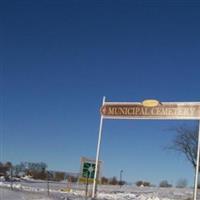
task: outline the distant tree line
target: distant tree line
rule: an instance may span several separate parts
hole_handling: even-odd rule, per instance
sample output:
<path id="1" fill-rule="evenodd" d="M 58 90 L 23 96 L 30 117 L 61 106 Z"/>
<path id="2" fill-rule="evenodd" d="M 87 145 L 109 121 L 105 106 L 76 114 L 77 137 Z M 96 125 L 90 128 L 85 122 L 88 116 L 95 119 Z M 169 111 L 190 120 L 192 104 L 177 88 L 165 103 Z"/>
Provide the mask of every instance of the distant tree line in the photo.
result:
<path id="1" fill-rule="evenodd" d="M 35 179 L 45 179 L 46 177 L 46 171 L 47 165 L 44 163 L 43 162 L 39 163 L 25 162 L 21 162 L 20 164 L 14 165 L 10 162 L 9 161 L 5 163 L 0 162 L 0 176 L 2 176 L 7 180 L 11 178 L 11 177 L 15 177 L 30 176 Z"/>
<path id="2" fill-rule="evenodd" d="M 179 179 L 174 187 L 181 188 L 186 188 L 188 185 L 188 181 L 186 179 L 182 178 L 180 179 Z M 150 182 L 146 181 L 139 180 L 138 182 L 137 180 L 136 184 L 135 182 L 136 186 L 141 187 L 149 187 L 149 186 L 153 187 L 156 185 L 152 185 Z M 172 183 L 171 185 L 167 180 L 164 180 L 160 181 L 160 182 L 158 186 L 161 187 L 165 188 L 169 187 L 173 187 Z"/>
<path id="3" fill-rule="evenodd" d="M 101 180 L 101 184 L 106 185 L 124 185 L 127 183 L 124 181 L 117 180 L 117 179 L 115 176 L 111 178 L 102 177 Z"/>
<path id="4" fill-rule="evenodd" d="M 9 177 L 10 172 L 11 174 L 12 165 L 12 164 L 13 163 L 9 162 L 4 163 L 0 162 L 0 176 L 1 176 L 5 177 L 6 181 Z"/>
<path id="5" fill-rule="evenodd" d="M 4 177 L 6 179 L 4 180 L 9 180 L 14 177 L 19 178 L 27 176 L 29 176 L 34 179 L 41 180 L 46 180 L 57 181 L 68 180 L 71 182 L 77 182 L 78 178 L 78 176 L 69 175 L 68 173 L 56 171 L 48 171 L 47 168 L 47 164 L 43 162 L 21 162 L 20 164 L 14 165 L 10 162 L 1 163 L 0 161 L 0 176 Z"/>
<path id="6" fill-rule="evenodd" d="M 56 171 L 48 171 L 47 168 L 47 164 L 43 162 L 35 163 L 37 162 L 21 162 L 20 164 L 14 165 L 10 162 L 9 161 L 4 163 L 0 162 L 0 177 L 2 176 L 6 179 L 4 180 L 9 180 L 14 177 L 20 178 L 22 177 L 29 176 L 34 179 L 40 180 L 44 180 L 59 181 L 67 180 L 72 183 L 74 183 L 78 181 L 78 174 L 76 175 L 72 175 L 68 173 L 64 172 Z M 102 177 L 101 178 L 101 184 L 106 185 L 122 185 L 120 186 L 127 184 L 126 181 L 122 181 L 118 180 L 115 176 L 111 178 L 108 178 L 104 176 Z M 187 187 L 188 183 L 186 179 L 179 179 L 174 187 L 183 188 Z M 154 186 L 148 181 L 140 180 L 135 183 L 137 187 L 145 187 Z M 159 183 L 159 187 L 172 187 L 172 184 L 168 183 L 168 181 L 167 180 L 163 180 Z"/>

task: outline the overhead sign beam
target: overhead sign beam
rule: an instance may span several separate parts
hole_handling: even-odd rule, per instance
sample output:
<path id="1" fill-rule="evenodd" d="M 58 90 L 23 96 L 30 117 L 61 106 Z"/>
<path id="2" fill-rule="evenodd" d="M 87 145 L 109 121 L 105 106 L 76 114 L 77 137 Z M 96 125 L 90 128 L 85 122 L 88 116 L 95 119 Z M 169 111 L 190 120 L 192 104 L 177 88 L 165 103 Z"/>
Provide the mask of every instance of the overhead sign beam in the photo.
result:
<path id="1" fill-rule="evenodd" d="M 110 103 L 106 102 L 101 108 L 101 114 L 104 118 L 117 119 L 169 119 L 192 120 L 196 120 L 200 119 L 200 104 L 194 103 L 164 103 L 154 106 L 145 106 L 140 103 Z"/>

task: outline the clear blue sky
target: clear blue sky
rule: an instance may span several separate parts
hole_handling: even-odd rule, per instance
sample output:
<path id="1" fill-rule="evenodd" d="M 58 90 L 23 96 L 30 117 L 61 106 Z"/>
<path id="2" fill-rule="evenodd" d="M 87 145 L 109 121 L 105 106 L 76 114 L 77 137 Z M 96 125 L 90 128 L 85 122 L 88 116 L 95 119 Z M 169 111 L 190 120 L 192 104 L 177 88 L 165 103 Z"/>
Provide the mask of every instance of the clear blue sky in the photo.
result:
<path id="1" fill-rule="evenodd" d="M 158 0 L 126 1 L 74 0 L 66 1 L 62 0 L 38 1 L 23 0 L 19 1 L 1 1 L 0 12 L 0 23 L 1 111 L 1 160 L 5 161 L 9 160 L 16 164 L 22 161 L 45 161 L 51 169 L 79 172 L 81 156 L 95 157 L 100 116 L 99 111 L 103 96 L 106 96 L 108 101 L 140 101 L 150 98 L 154 98 L 163 101 L 199 101 L 200 85 L 200 24 L 200 1 L 172 0 L 166 1 Z M 183 156 L 173 152 L 165 151 L 164 147 L 169 144 L 175 134 L 165 130 L 170 127 L 179 125 L 186 122 L 176 121 L 115 121 L 109 120 L 104 123 L 101 156 L 103 163 L 103 175 L 110 177 L 115 176 L 119 177 L 119 170 L 124 169 L 124 179 L 131 182 L 141 179 L 145 179 L 157 184 L 162 178 L 174 183 L 180 178 L 187 178 L 192 185 L 194 172 L 191 166 Z M 188 122 L 192 126 L 195 122 Z"/>

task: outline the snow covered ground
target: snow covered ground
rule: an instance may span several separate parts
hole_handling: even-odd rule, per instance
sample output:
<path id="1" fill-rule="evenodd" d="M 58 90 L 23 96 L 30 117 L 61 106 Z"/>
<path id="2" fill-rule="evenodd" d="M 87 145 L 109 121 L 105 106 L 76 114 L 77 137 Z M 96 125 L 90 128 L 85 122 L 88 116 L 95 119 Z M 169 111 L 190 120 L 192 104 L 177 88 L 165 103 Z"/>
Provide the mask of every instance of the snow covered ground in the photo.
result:
<path id="1" fill-rule="evenodd" d="M 47 195 L 47 183 L 42 181 L 38 183 L 36 182 L 15 182 L 13 185 L 13 190 L 10 189 L 10 183 L 4 182 L 0 182 L 0 200 L 85 200 L 84 191 L 84 186 L 74 185 L 72 191 L 61 191 L 61 188 L 65 189 L 67 185 L 63 184 L 59 185 L 61 184 L 55 182 L 50 183 L 50 196 Z M 146 187 L 141 187 L 143 188 L 132 186 L 124 186 L 121 188 L 118 186 L 98 186 L 98 199 L 103 200 L 187 200 L 192 199 L 193 190 L 189 188 L 182 189 L 174 188 L 168 188 Z M 89 193 L 91 193 L 91 186 L 89 189 Z"/>
<path id="2" fill-rule="evenodd" d="M 12 191 L 9 189 L 4 188 L 0 188 L 0 200 L 48 200 L 50 199 L 43 194 L 32 193 L 23 191 L 24 192 L 18 191 Z"/>

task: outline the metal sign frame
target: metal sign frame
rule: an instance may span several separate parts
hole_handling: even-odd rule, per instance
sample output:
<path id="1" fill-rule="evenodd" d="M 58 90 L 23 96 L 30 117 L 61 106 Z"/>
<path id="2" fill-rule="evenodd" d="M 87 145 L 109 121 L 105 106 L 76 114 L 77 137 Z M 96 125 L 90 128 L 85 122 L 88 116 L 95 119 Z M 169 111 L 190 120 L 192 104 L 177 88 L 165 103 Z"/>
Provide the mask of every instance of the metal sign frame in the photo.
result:
<path id="1" fill-rule="evenodd" d="M 80 162 L 81 162 L 80 171 L 79 179 L 79 183 L 86 183 L 88 181 L 89 183 L 93 183 L 95 170 L 96 166 L 96 160 L 84 157 L 81 157 Z M 91 172 L 89 172 L 89 176 L 84 174 L 84 172 L 86 173 L 84 166 L 86 164 L 88 164 L 94 168 L 95 169 Z M 99 161 L 98 164 L 98 182 L 100 182 L 101 172 L 102 161 Z"/>
<path id="2" fill-rule="evenodd" d="M 99 157 L 102 134 L 103 119 L 138 119 L 143 120 L 145 119 L 152 120 L 199 120 L 198 143 L 197 148 L 196 169 L 195 174 L 194 187 L 193 200 L 197 200 L 198 176 L 200 156 L 200 102 L 163 102 L 158 105 L 154 106 L 145 106 L 138 102 L 105 102 L 105 96 L 103 99 L 101 110 L 101 114 L 99 130 L 97 147 L 96 156 L 96 166 L 94 176 L 92 192 L 92 196 L 93 200 L 96 197 L 98 172 L 99 164 Z"/>

